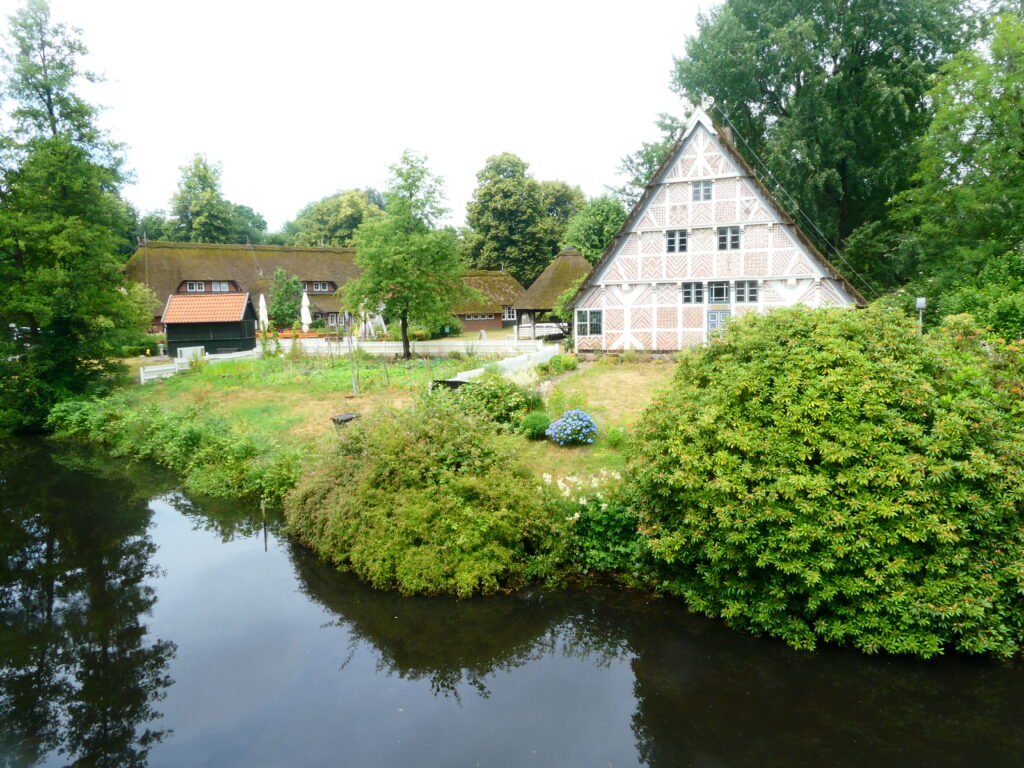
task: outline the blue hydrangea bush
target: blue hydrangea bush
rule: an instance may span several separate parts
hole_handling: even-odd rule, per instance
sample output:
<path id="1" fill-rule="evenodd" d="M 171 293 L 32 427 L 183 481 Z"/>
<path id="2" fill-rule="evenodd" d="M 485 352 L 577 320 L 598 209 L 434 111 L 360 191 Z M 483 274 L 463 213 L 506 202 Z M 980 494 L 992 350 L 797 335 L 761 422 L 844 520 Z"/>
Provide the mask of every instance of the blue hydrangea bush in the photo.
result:
<path id="1" fill-rule="evenodd" d="M 592 444 L 597 434 L 597 426 L 593 419 L 581 409 L 573 409 L 566 412 L 558 419 L 551 423 L 545 434 L 553 441 L 562 446 Z"/>

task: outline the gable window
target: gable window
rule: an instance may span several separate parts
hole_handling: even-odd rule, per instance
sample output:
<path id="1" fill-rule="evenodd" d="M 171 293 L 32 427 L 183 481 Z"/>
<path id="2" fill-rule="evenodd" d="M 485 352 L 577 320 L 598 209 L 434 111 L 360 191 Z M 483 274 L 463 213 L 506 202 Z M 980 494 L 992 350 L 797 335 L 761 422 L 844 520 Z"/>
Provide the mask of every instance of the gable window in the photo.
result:
<path id="1" fill-rule="evenodd" d="M 512 321 L 516 320 L 516 312 L 513 306 L 503 306 L 503 321 Z"/>
<path id="2" fill-rule="evenodd" d="M 758 301 L 758 286 L 757 281 L 736 281 L 735 286 L 735 301 L 738 303 L 752 303 Z"/>
<path id="3" fill-rule="evenodd" d="M 712 181 L 698 181 L 692 183 L 692 201 L 708 201 L 712 199 Z"/>
<path id="4" fill-rule="evenodd" d="M 735 250 L 740 248 L 740 228 L 737 226 L 732 226 L 728 227 L 719 227 L 717 231 L 718 233 L 718 250 Z"/>
<path id="5" fill-rule="evenodd" d="M 715 304 L 718 303 L 728 303 L 730 300 L 730 282 L 722 281 L 708 283 L 709 303 Z"/>
<path id="6" fill-rule="evenodd" d="M 682 304 L 700 304 L 704 303 L 704 285 L 700 282 L 684 282 L 682 285 Z"/>
<path id="7" fill-rule="evenodd" d="M 597 336 L 602 334 L 602 317 L 603 311 L 599 309 L 581 309 L 576 311 L 576 330 L 577 336 Z"/>
<path id="8" fill-rule="evenodd" d="M 211 284 L 211 288 L 212 292 L 229 292 L 229 283 L 226 281 L 213 281 Z"/>
<path id="9" fill-rule="evenodd" d="M 205 292 L 205 283 L 201 281 L 187 281 L 186 286 L 187 292 Z"/>
<path id="10" fill-rule="evenodd" d="M 669 230 L 665 232 L 666 244 L 666 253 L 687 252 L 687 230 Z"/>

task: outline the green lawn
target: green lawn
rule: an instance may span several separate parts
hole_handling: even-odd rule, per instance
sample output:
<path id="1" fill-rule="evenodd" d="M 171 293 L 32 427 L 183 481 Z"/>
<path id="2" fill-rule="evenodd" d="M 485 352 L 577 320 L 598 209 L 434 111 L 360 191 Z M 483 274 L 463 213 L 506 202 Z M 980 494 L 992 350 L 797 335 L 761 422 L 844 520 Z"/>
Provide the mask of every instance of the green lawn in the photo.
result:
<path id="1" fill-rule="evenodd" d="M 331 439 L 335 431 L 329 417 L 346 411 L 365 415 L 382 406 L 405 407 L 434 379 L 449 378 L 457 372 L 483 366 L 487 361 L 477 359 L 392 361 L 385 363 L 375 358 L 358 362 L 358 396 L 352 393 L 352 370 L 346 360 L 312 357 L 230 361 L 208 364 L 202 369 L 127 390 L 131 399 L 142 404 L 156 404 L 167 411 L 184 413 L 191 408 L 223 416 L 237 433 L 283 444 L 307 445 Z M 564 448 L 549 441 L 531 441 L 519 435 L 505 436 L 510 452 L 520 456 L 536 474 L 588 476 L 602 469 L 621 471 L 627 462 L 625 441 L 609 437 L 609 432 L 628 432 L 659 387 L 667 383 L 674 367 L 670 362 L 617 363 L 613 358 L 581 365 L 579 369 L 542 384 L 548 414 L 553 420 L 570 408 L 582 408 L 594 418 L 600 431 L 594 445 Z"/>

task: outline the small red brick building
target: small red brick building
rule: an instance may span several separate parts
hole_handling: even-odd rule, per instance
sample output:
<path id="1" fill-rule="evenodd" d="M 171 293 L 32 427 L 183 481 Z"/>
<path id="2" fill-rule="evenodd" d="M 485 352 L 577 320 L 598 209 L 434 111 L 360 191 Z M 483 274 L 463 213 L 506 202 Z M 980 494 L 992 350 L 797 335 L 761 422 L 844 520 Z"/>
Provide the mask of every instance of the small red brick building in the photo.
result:
<path id="1" fill-rule="evenodd" d="M 463 330 L 493 330 L 512 325 L 516 322 L 515 304 L 525 292 L 523 286 L 509 273 L 503 270 L 470 270 L 463 274 L 463 283 L 468 287 L 478 292 L 482 297 L 482 301 L 465 300 L 452 310 L 463 326 Z"/>

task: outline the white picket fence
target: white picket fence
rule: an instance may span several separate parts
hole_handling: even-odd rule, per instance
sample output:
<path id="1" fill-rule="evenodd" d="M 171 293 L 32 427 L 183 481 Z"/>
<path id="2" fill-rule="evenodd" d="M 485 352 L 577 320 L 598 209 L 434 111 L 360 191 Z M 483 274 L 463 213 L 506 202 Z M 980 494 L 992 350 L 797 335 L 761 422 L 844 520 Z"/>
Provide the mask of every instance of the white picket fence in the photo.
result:
<path id="1" fill-rule="evenodd" d="M 531 339 L 517 340 L 510 336 L 503 339 L 483 340 L 452 339 L 410 342 L 411 353 L 415 356 L 450 356 L 453 352 L 469 356 L 506 358 L 538 352 L 545 349 L 544 341 Z M 206 354 L 202 347 L 179 348 L 178 356 L 169 363 L 140 367 L 139 378 L 141 384 L 171 376 L 190 368 L 193 360 L 198 357 L 207 362 L 246 358 L 255 358 L 261 355 L 260 347 L 242 352 L 215 354 Z M 322 356 L 332 355 L 341 357 L 348 354 L 348 341 L 322 337 L 296 340 L 306 354 Z M 376 356 L 400 356 L 403 352 L 401 342 L 373 342 L 354 340 L 354 346 L 363 352 Z M 289 338 L 280 338 L 283 353 L 290 351 L 293 341 Z"/>
<path id="2" fill-rule="evenodd" d="M 552 335 L 562 334 L 563 330 L 558 324 L 552 323 L 538 323 L 533 325 L 528 324 L 517 325 L 515 335 L 520 340 L 530 340 Z"/>
<path id="3" fill-rule="evenodd" d="M 140 367 L 139 371 L 140 383 L 144 385 L 150 381 L 169 377 L 190 368 L 194 359 L 201 359 L 207 362 L 217 362 L 223 360 L 248 358 L 253 359 L 259 356 L 257 349 L 231 353 L 206 354 L 203 347 L 180 348 L 177 356 L 171 363 Z"/>

